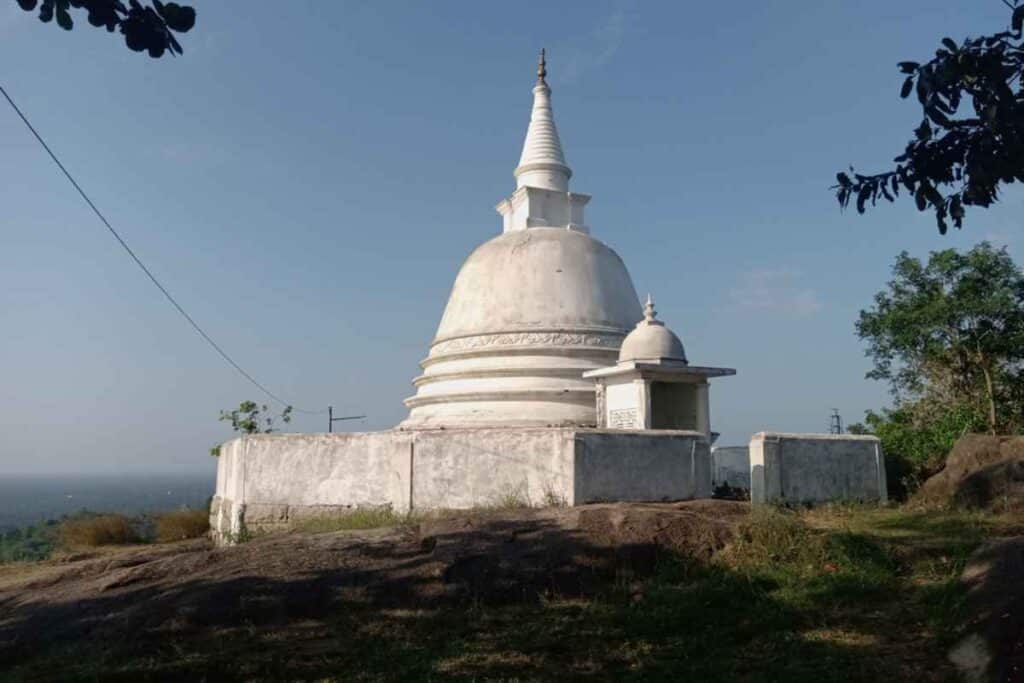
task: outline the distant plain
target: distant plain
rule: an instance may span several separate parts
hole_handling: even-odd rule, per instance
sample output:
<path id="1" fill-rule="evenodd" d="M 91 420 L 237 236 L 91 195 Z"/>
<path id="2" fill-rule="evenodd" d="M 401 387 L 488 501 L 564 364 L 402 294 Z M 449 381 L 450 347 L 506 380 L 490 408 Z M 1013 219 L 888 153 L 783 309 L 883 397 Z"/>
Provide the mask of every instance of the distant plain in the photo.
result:
<path id="1" fill-rule="evenodd" d="M 0 532 L 84 510 L 132 515 L 176 509 L 183 506 L 202 507 L 213 494 L 216 477 L 212 471 L 208 473 L 166 474 L 95 475 L 85 476 L 58 475 L 42 476 L 0 476 Z"/>

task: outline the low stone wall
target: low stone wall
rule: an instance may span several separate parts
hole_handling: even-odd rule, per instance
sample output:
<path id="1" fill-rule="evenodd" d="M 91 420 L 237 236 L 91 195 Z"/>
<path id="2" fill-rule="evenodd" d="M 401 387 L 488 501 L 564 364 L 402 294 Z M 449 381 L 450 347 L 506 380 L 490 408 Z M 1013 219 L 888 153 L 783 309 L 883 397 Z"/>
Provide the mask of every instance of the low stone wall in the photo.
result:
<path id="1" fill-rule="evenodd" d="M 211 510 L 211 527 L 221 536 L 236 537 L 248 530 L 265 529 L 286 526 L 300 516 L 323 514 L 361 506 L 391 505 L 397 509 L 408 509 L 411 434 L 399 432 L 319 434 L 265 434 L 244 436 L 225 443 L 220 448 L 215 496 Z"/>
<path id="2" fill-rule="evenodd" d="M 712 483 L 713 487 L 728 485 L 733 488 L 749 490 L 751 486 L 750 471 L 750 455 L 748 446 L 718 446 L 711 449 L 712 476 Z"/>
<path id="3" fill-rule="evenodd" d="M 248 435 L 225 443 L 220 450 L 216 492 L 211 510 L 211 525 L 218 539 L 229 541 L 251 531 L 285 527 L 302 517 L 336 514 L 358 507 L 388 506 L 401 511 L 444 508 L 462 509 L 517 501 L 528 505 L 575 504 L 613 500 L 636 501 L 682 500 L 710 496 L 710 454 L 706 438 L 699 432 L 586 430 L 571 428 L 528 428 L 518 429 L 397 430 L 371 433 Z"/>
<path id="4" fill-rule="evenodd" d="M 706 498 L 711 497 L 710 455 L 709 444 L 702 432 L 650 430 L 632 432 L 611 430 L 605 431 L 576 431 L 572 504 L 617 501 L 658 501 Z"/>
<path id="5" fill-rule="evenodd" d="M 771 502 L 816 503 L 842 500 L 887 501 L 884 457 L 879 439 L 872 436 L 816 434 L 791 434 L 762 432 L 754 435 L 749 446 L 751 477 L 751 500 L 754 504 Z"/>

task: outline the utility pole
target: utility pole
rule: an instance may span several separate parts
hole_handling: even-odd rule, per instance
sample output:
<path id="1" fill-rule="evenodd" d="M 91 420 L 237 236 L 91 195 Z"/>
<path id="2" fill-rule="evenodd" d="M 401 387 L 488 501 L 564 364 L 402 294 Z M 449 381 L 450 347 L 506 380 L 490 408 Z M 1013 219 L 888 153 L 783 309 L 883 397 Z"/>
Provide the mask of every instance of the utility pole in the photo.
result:
<path id="1" fill-rule="evenodd" d="M 366 415 L 349 416 L 334 417 L 333 412 L 333 406 L 328 406 L 328 414 L 329 418 L 328 427 L 328 432 L 333 433 L 333 423 L 337 421 L 345 421 L 349 420 L 362 419 L 366 417 Z"/>
<path id="2" fill-rule="evenodd" d="M 843 434 L 843 423 L 842 418 L 837 408 L 833 408 L 831 417 L 830 418 L 830 433 L 838 435 Z"/>

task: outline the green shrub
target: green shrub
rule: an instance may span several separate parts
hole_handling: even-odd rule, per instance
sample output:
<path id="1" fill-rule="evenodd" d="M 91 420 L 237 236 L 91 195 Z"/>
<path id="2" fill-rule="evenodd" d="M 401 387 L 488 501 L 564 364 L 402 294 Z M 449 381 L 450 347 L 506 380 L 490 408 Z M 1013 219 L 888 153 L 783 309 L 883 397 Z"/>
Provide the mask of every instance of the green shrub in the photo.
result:
<path id="1" fill-rule="evenodd" d="M 209 512 L 205 510 L 184 508 L 182 509 L 157 515 L 155 519 L 156 537 L 157 542 L 172 542 L 205 536 L 209 531 Z"/>
<path id="2" fill-rule="evenodd" d="M 100 515 L 85 515 L 65 520 L 61 523 L 59 535 L 64 546 L 71 548 L 104 546 L 109 545 L 122 545 L 141 541 L 137 531 L 128 517 L 118 514 L 102 514 Z"/>
<path id="3" fill-rule="evenodd" d="M 58 521 L 51 520 L 32 525 L 13 529 L 0 533 L 0 563 L 13 562 L 36 561 L 47 559 L 51 554 L 58 540 Z"/>
<path id="4" fill-rule="evenodd" d="M 908 404 L 895 409 L 885 409 L 880 412 L 867 411 L 864 425 L 851 425 L 850 432 L 875 434 L 881 440 L 886 460 L 886 471 L 890 497 L 901 501 L 918 488 L 923 481 L 943 467 L 946 457 L 958 439 L 968 433 L 986 429 L 984 417 L 969 405 L 949 408 L 935 407 L 929 408 L 923 401 L 916 404 Z"/>

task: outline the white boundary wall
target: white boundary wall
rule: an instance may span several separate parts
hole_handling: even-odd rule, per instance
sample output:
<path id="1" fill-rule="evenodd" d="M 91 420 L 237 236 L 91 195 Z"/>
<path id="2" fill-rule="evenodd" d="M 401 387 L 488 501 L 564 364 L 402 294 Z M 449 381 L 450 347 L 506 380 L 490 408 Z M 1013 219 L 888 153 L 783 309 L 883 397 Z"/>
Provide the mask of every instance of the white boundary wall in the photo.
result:
<path id="1" fill-rule="evenodd" d="M 571 428 L 476 429 L 388 431 L 368 433 L 248 435 L 223 444 L 219 458 L 216 492 L 211 510 L 211 524 L 217 537 L 230 540 L 248 530 L 282 527 L 301 517 L 335 513 L 356 507 L 389 506 L 398 511 L 439 508 L 457 509 L 492 504 L 513 497 L 531 505 L 561 502 L 570 505 L 602 501 L 659 501 L 709 497 L 711 493 L 710 451 L 703 433 L 683 431 L 654 431 L 586 430 Z"/>
<path id="2" fill-rule="evenodd" d="M 733 488 L 738 488 L 747 490 L 751 489 L 750 474 L 750 455 L 748 446 L 716 446 L 711 448 L 712 474 L 712 486 L 720 486 L 726 484 Z"/>
<path id="3" fill-rule="evenodd" d="M 879 439 L 873 436 L 817 434 L 796 434 L 761 432 L 753 436 L 749 446 L 751 481 L 751 500 L 754 504 L 774 502 L 813 503 L 844 500 L 887 501 L 887 492 L 884 457 Z"/>

